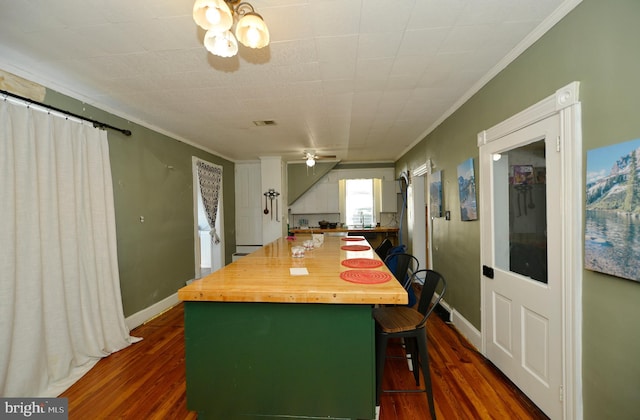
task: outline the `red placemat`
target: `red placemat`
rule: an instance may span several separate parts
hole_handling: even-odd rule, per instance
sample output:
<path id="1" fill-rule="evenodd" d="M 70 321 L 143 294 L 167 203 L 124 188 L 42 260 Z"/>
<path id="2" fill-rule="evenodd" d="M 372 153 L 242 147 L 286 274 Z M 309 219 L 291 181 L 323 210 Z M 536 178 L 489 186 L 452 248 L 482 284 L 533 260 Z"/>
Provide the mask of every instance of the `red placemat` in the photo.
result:
<path id="1" fill-rule="evenodd" d="M 368 284 L 375 284 L 387 282 L 391 279 L 391 274 L 382 271 L 372 270 L 348 270 L 341 273 L 340 272 L 340 276 L 343 280 L 355 283 Z"/>
<path id="2" fill-rule="evenodd" d="M 364 245 L 345 245 L 341 247 L 342 250 L 349 251 L 365 251 L 370 249 L 370 246 Z"/>
<path id="3" fill-rule="evenodd" d="M 364 240 L 364 237 L 344 237 L 340 239 L 343 241 L 360 241 Z"/>
<path id="4" fill-rule="evenodd" d="M 383 262 L 379 260 L 363 258 L 354 258 L 350 259 L 342 260 L 341 264 L 346 267 L 353 268 L 376 268 L 382 266 Z"/>

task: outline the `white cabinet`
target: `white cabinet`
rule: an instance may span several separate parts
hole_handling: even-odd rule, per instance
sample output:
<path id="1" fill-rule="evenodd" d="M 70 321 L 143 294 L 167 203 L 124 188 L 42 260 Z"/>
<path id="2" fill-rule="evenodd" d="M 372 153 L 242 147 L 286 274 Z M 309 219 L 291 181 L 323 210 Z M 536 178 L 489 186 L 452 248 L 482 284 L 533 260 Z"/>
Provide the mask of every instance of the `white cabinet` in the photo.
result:
<path id="1" fill-rule="evenodd" d="M 398 185 L 398 181 L 394 180 L 388 180 L 386 179 L 382 181 L 381 208 L 381 212 L 388 213 L 393 213 L 397 212 L 397 201 Z"/>
<path id="2" fill-rule="evenodd" d="M 339 206 L 339 185 L 337 181 L 331 182 L 327 182 L 326 187 L 326 194 L 327 198 L 326 203 L 326 213 L 340 213 Z"/>
<path id="3" fill-rule="evenodd" d="M 292 214 L 305 214 L 309 213 L 308 209 L 312 206 L 310 204 L 311 198 L 308 190 L 306 193 L 301 196 L 290 206 L 290 210 Z M 311 188 L 312 190 L 315 186 Z"/>
<path id="4" fill-rule="evenodd" d="M 339 205 L 338 184 L 337 180 L 333 181 L 329 179 L 330 178 L 326 176 L 321 179 L 306 192 L 297 200 L 291 205 L 291 214 L 316 214 L 339 213 Z"/>

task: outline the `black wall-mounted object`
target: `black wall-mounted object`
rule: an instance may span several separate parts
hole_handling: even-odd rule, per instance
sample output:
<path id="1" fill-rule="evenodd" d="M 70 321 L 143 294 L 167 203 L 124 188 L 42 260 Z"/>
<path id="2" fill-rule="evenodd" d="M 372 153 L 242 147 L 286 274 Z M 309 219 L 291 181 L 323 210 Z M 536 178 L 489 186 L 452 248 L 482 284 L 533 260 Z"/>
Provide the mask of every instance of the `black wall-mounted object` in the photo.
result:
<path id="1" fill-rule="evenodd" d="M 62 114 L 70 116 L 79 119 L 92 123 L 95 128 L 102 129 L 111 129 L 120 132 L 126 136 L 131 136 L 131 131 L 129 130 L 118 128 L 109 124 L 105 123 L 77 114 L 49 105 L 18 95 L 12 93 L 4 90 L 0 90 L 0 94 L 20 100 L 41 107 L 58 112 Z"/>
<path id="2" fill-rule="evenodd" d="M 482 275 L 486 277 L 492 279 L 494 278 L 494 269 L 485 265 L 483 265 L 482 268 Z"/>

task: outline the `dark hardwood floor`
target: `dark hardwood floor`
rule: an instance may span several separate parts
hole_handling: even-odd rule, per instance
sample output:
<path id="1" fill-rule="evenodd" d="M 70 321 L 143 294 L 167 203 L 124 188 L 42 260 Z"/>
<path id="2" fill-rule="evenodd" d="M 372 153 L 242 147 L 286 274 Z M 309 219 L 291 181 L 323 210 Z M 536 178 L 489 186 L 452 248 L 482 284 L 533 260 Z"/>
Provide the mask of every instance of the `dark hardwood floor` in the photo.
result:
<path id="1" fill-rule="evenodd" d="M 99 361 L 95 367 L 61 396 L 68 398 L 70 420 L 98 419 L 157 419 L 168 420 L 197 419 L 197 413 L 187 411 L 184 352 L 183 306 L 180 304 L 130 332 L 133 336 L 144 337 L 142 341 Z M 520 391 L 466 341 L 455 329 L 436 315 L 431 315 L 428 326 L 428 337 L 435 405 L 438 418 L 447 420 L 458 419 L 548 419 Z M 425 393 L 415 394 L 383 394 L 381 401 L 380 420 L 424 420 L 430 418 Z M 388 359 L 384 387 L 415 387 L 415 381 L 404 360 Z M 401 343 L 395 343 L 389 347 L 389 353 L 402 354 Z"/>

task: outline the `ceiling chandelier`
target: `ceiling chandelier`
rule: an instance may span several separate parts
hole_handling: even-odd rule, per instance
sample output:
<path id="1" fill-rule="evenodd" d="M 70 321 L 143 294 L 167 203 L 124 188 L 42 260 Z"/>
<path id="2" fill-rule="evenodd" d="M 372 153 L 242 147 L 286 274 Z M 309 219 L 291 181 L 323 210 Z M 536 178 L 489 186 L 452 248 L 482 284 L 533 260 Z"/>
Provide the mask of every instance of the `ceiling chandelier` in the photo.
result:
<path id="1" fill-rule="evenodd" d="M 237 0 L 196 0 L 193 9 L 193 18 L 198 25 L 207 31 L 204 37 L 204 46 L 210 53 L 222 57 L 231 57 L 236 55 L 238 51 L 238 41 L 245 46 L 251 48 L 263 48 L 269 44 L 269 34 L 266 24 L 260 15 L 256 12 L 251 4 Z M 235 32 L 231 31 L 235 22 Z"/>

